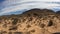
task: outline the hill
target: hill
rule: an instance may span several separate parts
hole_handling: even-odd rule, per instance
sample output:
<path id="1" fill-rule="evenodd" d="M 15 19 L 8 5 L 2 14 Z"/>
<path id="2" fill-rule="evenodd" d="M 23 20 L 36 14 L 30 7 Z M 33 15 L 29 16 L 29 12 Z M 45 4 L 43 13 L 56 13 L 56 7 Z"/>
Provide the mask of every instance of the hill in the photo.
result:
<path id="1" fill-rule="evenodd" d="M 36 9 L 32 9 L 25 12 L 21 14 L 15 15 L 10 15 L 0 16 L 0 34 L 55 34 L 60 32 L 60 19 L 58 15 L 56 14 L 60 12 L 55 13 L 54 11 L 46 9 L 40 9 L 34 8 Z"/>

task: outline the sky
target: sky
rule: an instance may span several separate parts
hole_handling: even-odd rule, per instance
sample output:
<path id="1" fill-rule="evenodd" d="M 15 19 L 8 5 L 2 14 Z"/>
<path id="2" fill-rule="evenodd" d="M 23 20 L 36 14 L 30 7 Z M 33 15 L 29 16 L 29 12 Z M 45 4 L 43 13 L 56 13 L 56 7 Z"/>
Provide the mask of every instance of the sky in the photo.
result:
<path id="1" fill-rule="evenodd" d="M 4 15 L 15 14 L 19 14 L 20 12 L 20 14 L 24 12 L 25 11 L 35 8 L 44 9 L 50 9 L 56 11 L 60 10 L 60 0 L 0 0 L 0 15 Z"/>

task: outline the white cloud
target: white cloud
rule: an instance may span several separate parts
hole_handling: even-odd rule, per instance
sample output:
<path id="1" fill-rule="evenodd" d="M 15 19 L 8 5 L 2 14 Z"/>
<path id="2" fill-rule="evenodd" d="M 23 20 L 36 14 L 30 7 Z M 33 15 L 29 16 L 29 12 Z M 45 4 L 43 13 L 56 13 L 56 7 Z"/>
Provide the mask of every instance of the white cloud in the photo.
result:
<path id="1" fill-rule="evenodd" d="M 51 4 L 45 2 L 60 2 L 60 0 L 7 0 L 3 2 L 2 5 L 3 6 L 6 8 L 1 9 L 2 13 L 1 11 L 0 15 L 2 15 L 6 13 L 15 12 L 20 10 L 27 9 L 38 8 L 42 8 L 43 9 L 44 8 L 51 9 L 57 6 L 60 6 L 59 4 L 57 4 L 53 3 L 55 4 L 51 3 Z"/>

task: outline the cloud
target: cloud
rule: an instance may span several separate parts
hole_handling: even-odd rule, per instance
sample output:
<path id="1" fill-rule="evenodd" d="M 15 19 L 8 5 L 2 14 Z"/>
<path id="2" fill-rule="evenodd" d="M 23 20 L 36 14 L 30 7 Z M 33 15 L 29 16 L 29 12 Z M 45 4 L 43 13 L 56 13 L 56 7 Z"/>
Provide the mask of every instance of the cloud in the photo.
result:
<path id="1" fill-rule="evenodd" d="M 60 6 L 60 4 L 57 3 L 60 2 L 60 0 L 4 0 L 6 1 L 2 2 L 1 7 L 3 7 L 1 10 L 0 15 L 2 15 L 8 13 L 19 11 L 21 11 L 25 9 L 30 10 L 28 9 L 36 8 L 45 9 L 43 8 L 52 9 L 56 7 Z"/>

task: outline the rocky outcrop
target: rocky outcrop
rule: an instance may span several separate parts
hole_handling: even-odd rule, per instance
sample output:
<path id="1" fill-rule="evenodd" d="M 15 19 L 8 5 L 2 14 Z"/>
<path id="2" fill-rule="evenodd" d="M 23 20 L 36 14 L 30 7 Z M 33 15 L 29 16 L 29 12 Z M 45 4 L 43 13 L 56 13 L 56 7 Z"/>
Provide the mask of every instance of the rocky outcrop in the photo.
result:
<path id="1" fill-rule="evenodd" d="M 60 32 L 60 18 L 59 17 L 54 11 L 46 9 L 32 9 L 30 10 L 29 10 L 21 14 L 17 15 L 4 16 L 0 16 L 0 34 L 54 34 Z"/>

